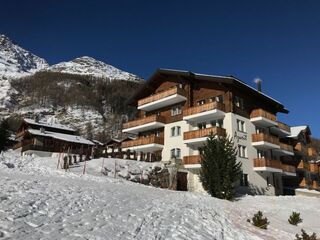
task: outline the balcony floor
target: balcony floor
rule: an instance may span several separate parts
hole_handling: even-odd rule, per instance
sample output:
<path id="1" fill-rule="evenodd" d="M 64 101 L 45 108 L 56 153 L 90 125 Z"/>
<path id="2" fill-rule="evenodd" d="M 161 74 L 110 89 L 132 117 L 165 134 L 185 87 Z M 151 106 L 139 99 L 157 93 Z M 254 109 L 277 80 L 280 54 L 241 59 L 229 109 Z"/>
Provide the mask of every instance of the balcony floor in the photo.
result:
<path id="1" fill-rule="evenodd" d="M 250 118 L 250 120 L 253 124 L 263 127 L 270 127 L 279 125 L 274 121 L 266 118 L 264 117 L 253 117 L 255 118 Z"/>
<path id="2" fill-rule="evenodd" d="M 266 141 L 261 141 L 257 142 L 252 142 L 252 144 L 255 148 L 260 149 L 266 150 L 271 149 L 280 149 L 280 146 Z"/>
<path id="3" fill-rule="evenodd" d="M 184 101 L 188 99 L 187 98 L 183 96 L 178 94 L 174 94 L 164 98 L 148 103 L 142 105 L 137 107 L 140 110 L 149 111 L 161 108 L 179 103 Z"/>
<path id="4" fill-rule="evenodd" d="M 156 122 L 152 122 L 137 126 L 125 129 L 122 130 L 123 134 L 124 133 L 139 134 L 137 133 L 147 131 L 151 130 L 164 127 L 165 125 L 164 123 L 158 122 L 154 121 Z"/>
<path id="5" fill-rule="evenodd" d="M 147 153 L 148 152 L 152 152 L 160 150 L 162 150 L 164 146 L 160 144 L 154 143 L 150 143 L 152 144 L 148 144 L 136 146 L 124 148 L 121 150 L 124 151 L 124 152 L 128 150 L 133 151 L 139 151 Z"/>
<path id="6" fill-rule="evenodd" d="M 206 111 L 190 115 L 183 117 L 183 120 L 188 121 L 200 122 L 208 119 L 212 120 L 219 119 L 223 118 L 225 116 L 225 112 L 222 111 L 218 109 L 214 109 L 212 110 Z"/>

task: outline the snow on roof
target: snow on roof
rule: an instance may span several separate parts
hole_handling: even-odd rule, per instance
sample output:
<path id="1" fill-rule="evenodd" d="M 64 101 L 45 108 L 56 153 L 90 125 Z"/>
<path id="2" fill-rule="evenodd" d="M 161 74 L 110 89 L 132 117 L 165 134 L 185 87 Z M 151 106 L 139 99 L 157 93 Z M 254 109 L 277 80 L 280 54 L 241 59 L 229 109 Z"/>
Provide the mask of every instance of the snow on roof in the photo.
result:
<path id="1" fill-rule="evenodd" d="M 26 130 L 31 134 L 39 136 L 43 136 L 50 137 L 55 139 L 62 140 L 67 142 L 71 142 L 75 143 L 91 145 L 95 145 L 94 143 L 80 136 L 67 134 L 53 132 L 47 131 L 41 132 L 41 130 L 31 129 Z"/>
<path id="2" fill-rule="evenodd" d="M 92 142 L 97 143 L 95 144 L 103 146 L 104 144 L 101 142 L 97 140 L 92 140 Z"/>
<path id="3" fill-rule="evenodd" d="M 37 122 L 35 120 L 26 118 L 25 117 L 24 121 L 29 124 L 37 125 L 38 126 L 49 127 L 59 129 L 71 131 L 75 131 L 75 130 L 71 128 L 61 124 L 55 123 L 49 123 L 41 121 Z"/>
<path id="4" fill-rule="evenodd" d="M 299 135 L 301 131 L 306 130 L 308 126 L 304 125 L 305 126 L 294 126 L 290 128 L 291 132 L 291 135 L 287 137 L 295 138 L 299 136 L 297 135 Z"/>

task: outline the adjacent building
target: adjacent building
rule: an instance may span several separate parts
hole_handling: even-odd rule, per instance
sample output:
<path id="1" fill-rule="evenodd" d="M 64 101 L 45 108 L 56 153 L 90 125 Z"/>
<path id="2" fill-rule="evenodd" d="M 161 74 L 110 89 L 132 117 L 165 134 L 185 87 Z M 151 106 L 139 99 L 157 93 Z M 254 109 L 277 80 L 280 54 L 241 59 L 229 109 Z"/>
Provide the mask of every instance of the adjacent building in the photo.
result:
<path id="1" fill-rule="evenodd" d="M 278 114 L 287 114 L 288 111 L 283 104 L 261 92 L 261 84 L 259 89 L 255 89 L 233 76 L 220 76 L 200 74 L 184 71 L 160 69 L 145 83 L 142 89 L 137 92 L 131 103 L 137 107 L 138 111 L 136 119 L 123 124 L 123 132 L 137 137 L 121 144 L 122 151 L 134 151 L 138 160 L 151 161 L 176 162 L 180 163 L 178 174 L 178 190 L 203 191 L 202 186 L 199 181 L 200 159 L 199 147 L 203 146 L 211 132 L 221 136 L 229 136 L 234 139 L 238 152 L 237 160 L 242 162 L 243 173 L 239 184 L 238 191 L 244 193 L 275 195 L 283 194 L 284 181 L 290 183 L 290 178 L 297 178 L 296 167 L 296 161 L 288 159 L 294 158 L 295 152 L 292 143 L 292 128 L 276 119 Z"/>
<path id="2" fill-rule="evenodd" d="M 61 124 L 44 122 L 40 121 L 36 119 L 23 119 L 23 120 L 17 132 L 16 136 L 16 140 L 17 144 L 15 144 L 14 149 L 15 149 L 23 154 L 34 154 L 40 156 L 50 156 L 54 153 L 65 153 L 81 155 L 90 156 L 92 152 L 92 148 L 96 145 L 93 142 L 82 137 L 77 135 L 75 130 Z"/>

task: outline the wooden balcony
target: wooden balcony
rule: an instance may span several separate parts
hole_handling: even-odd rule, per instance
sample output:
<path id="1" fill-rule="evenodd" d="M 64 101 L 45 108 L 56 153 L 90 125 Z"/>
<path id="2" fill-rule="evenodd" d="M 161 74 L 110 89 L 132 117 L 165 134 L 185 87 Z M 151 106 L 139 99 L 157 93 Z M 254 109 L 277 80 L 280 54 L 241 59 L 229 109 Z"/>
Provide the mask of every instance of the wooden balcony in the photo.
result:
<path id="1" fill-rule="evenodd" d="M 305 178 L 303 178 L 300 183 L 299 186 L 300 187 L 304 188 L 308 186 L 307 182 Z"/>
<path id="2" fill-rule="evenodd" d="M 309 163 L 305 162 L 306 161 L 301 160 L 297 167 L 297 169 L 305 170 L 309 171 L 310 170 L 310 166 Z"/>
<path id="3" fill-rule="evenodd" d="M 319 182 L 317 181 L 312 181 L 312 188 L 315 190 L 320 190 Z"/>
<path id="4" fill-rule="evenodd" d="M 285 143 L 279 142 L 280 150 L 281 150 L 286 153 L 288 153 L 288 155 L 294 155 L 293 148 L 291 145 Z"/>
<path id="5" fill-rule="evenodd" d="M 293 173 L 295 174 L 296 172 L 296 168 L 294 166 L 286 164 L 281 164 L 282 168 L 282 169 L 284 172 Z"/>
<path id="6" fill-rule="evenodd" d="M 307 155 L 308 153 L 307 147 L 301 143 L 297 143 L 294 148 L 294 150 L 303 155 Z"/>
<path id="7" fill-rule="evenodd" d="M 308 156 L 311 157 L 316 157 L 318 155 L 316 149 L 312 147 L 309 147 L 307 151 L 308 151 Z"/>
<path id="8" fill-rule="evenodd" d="M 191 107 L 183 111 L 183 119 L 186 120 L 195 120 L 200 119 L 198 120 L 203 120 L 209 117 L 217 118 L 222 117 L 225 115 L 225 104 L 217 102 L 212 102 L 201 105 L 192 107 Z"/>
<path id="9" fill-rule="evenodd" d="M 153 135 L 152 136 L 144 137 L 139 137 L 139 138 L 124 142 L 121 143 L 121 148 L 130 148 L 135 147 L 152 144 L 162 145 L 164 144 L 164 140 L 163 137 L 157 137 Z M 140 148 L 143 149 L 143 148 L 144 147 Z"/>
<path id="10" fill-rule="evenodd" d="M 263 133 L 260 133 L 256 134 L 252 134 L 252 145 L 256 147 L 256 148 L 267 149 L 272 149 L 276 148 L 280 149 L 280 145 L 279 138 L 276 137 L 268 134 Z"/>
<path id="11" fill-rule="evenodd" d="M 224 128 L 216 127 L 213 127 L 209 128 L 201 129 L 185 132 L 184 134 L 184 138 L 182 139 L 187 140 L 199 138 L 204 138 L 210 136 L 211 132 L 214 135 L 222 136 L 226 136 L 226 131 Z"/>
<path id="12" fill-rule="evenodd" d="M 257 158 L 255 159 L 254 160 L 254 170 L 259 171 L 263 171 L 278 172 L 282 172 L 282 165 L 280 161 L 271 159 L 263 158 Z"/>
<path id="13" fill-rule="evenodd" d="M 148 97 L 138 100 L 138 109 L 149 111 L 152 110 L 166 106 L 170 105 L 175 104 L 184 100 L 186 100 L 186 95 L 184 90 L 176 86 L 164 91 L 159 92 L 152 95 Z"/>
<path id="14" fill-rule="evenodd" d="M 309 171 L 312 173 L 318 174 L 319 172 L 319 166 L 315 163 L 309 163 Z"/>
<path id="15" fill-rule="evenodd" d="M 146 131 L 159 128 L 164 127 L 166 120 L 165 122 L 165 117 L 156 115 L 153 115 L 146 117 L 131 121 L 128 122 L 123 124 L 123 132 L 129 133 L 136 134 L 140 132 Z"/>
<path id="16" fill-rule="evenodd" d="M 255 109 L 251 112 L 250 117 L 251 118 L 256 118 L 260 117 L 276 122 L 276 116 L 273 114 L 269 112 L 262 109 Z"/>
<path id="17" fill-rule="evenodd" d="M 200 164 L 201 162 L 201 156 L 199 155 L 194 155 L 190 156 L 187 156 L 183 157 L 183 164 L 187 165 L 192 164 Z"/>
<path id="18" fill-rule="evenodd" d="M 291 127 L 286 124 L 279 121 L 277 121 L 277 125 L 279 129 L 283 130 L 285 132 L 290 133 L 291 132 L 290 128 Z"/>

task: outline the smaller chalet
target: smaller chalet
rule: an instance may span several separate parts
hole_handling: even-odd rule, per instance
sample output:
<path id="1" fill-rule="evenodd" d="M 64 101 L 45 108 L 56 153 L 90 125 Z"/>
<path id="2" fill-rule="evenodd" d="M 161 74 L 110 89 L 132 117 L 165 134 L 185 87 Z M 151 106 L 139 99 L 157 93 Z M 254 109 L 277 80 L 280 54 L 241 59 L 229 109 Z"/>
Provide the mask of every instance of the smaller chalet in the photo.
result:
<path id="1" fill-rule="evenodd" d="M 131 151 L 123 151 L 121 145 L 122 143 L 130 141 L 134 139 L 135 138 L 129 137 L 127 137 L 123 139 L 118 139 L 114 138 L 110 139 L 105 145 L 105 148 L 104 155 L 109 158 L 123 158 L 136 160 L 136 157 L 135 152 Z"/>
<path id="2" fill-rule="evenodd" d="M 88 156 L 92 153 L 92 149 L 95 145 L 93 142 L 82 137 L 77 135 L 75 130 L 66 126 L 60 124 L 43 122 L 36 119 L 24 119 L 18 130 L 16 134 L 16 139 L 17 143 L 13 148 L 17 150 L 21 150 L 21 154 L 35 154 L 41 156 L 50 156 L 54 153 L 68 153 L 73 154 L 84 155 Z"/>

